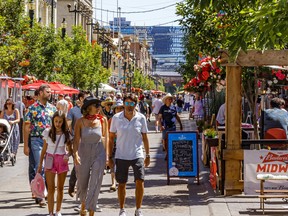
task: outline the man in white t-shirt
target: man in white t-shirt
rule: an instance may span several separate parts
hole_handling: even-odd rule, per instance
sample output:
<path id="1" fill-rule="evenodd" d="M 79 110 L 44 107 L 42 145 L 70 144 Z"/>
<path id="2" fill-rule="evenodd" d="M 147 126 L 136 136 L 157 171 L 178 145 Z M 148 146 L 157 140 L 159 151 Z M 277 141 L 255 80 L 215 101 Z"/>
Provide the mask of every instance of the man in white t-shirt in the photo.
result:
<path id="1" fill-rule="evenodd" d="M 128 178 L 129 167 L 132 166 L 134 173 L 134 178 L 136 185 L 136 207 L 135 216 L 143 216 L 141 209 L 144 192 L 144 167 L 148 167 L 150 163 L 149 146 L 149 142 L 147 134 L 148 130 L 145 116 L 135 110 L 137 99 L 134 95 L 129 94 L 124 97 L 124 111 L 116 114 L 112 118 L 110 129 L 108 152 L 109 157 L 108 162 L 111 169 L 114 165 L 112 155 L 115 137 L 117 137 L 116 142 L 116 153 L 115 151 L 116 169 L 115 176 L 118 183 L 118 199 L 120 207 L 119 216 L 126 216 L 126 212 L 124 208 L 126 196 L 126 185 Z M 146 155 L 144 158 L 143 145 L 145 150 Z"/>
<path id="2" fill-rule="evenodd" d="M 155 125 L 156 133 L 160 132 L 159 131 L 159 111 L 161 107 L 163 104 L 161 97 L 162 97 L 161 94 L 157 94 L 157 98 L 153 101 L 152 106 L 152 112 L 155 116 Z"/>

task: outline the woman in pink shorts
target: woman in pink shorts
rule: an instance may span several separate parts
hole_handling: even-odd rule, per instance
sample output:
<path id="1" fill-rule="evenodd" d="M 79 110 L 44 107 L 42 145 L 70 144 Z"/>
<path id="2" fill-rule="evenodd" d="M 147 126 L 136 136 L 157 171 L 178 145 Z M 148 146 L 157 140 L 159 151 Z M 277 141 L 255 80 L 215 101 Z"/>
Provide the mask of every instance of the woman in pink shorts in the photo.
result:
<path id="1" fill-rule="evenodd" d="M 52 127 L 45 129 L 43 133 L 42 132 L 44 142 L 40 158 L 40 162 L 38 167 L 38 171 L 40 174 L 42 170 L 42 166 L 45 155 L 52 155 L 54 159 L 53 160 L 53 166 L 49 169 L 45 168 L 45 174 L 48 190 L 48 204 L 49 216 L 53 216 L 54 206 L 55 180 L 56 173 L 57 175 L 57 203 L 55 216 L 61 216 L 60 212 L 63 198 L 63 193 L 64 185 L 67 173 L 69 169 L 68 164 L 69 157 L 72 153 L 72 146 L 70 141 L 70 137 L 67 126 L 65 114 L 61 111 L 57 111 L 53 116 L 52 121 Z"/>

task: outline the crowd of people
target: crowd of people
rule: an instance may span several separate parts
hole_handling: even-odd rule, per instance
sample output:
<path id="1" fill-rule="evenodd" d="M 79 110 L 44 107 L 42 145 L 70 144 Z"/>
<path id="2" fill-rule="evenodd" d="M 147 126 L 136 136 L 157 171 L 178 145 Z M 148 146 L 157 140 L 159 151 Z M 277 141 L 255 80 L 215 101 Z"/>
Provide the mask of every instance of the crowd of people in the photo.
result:
<path id="1" fill-rule="evenodd" d="M 111 93 L 102 95 L 102 97 L 95 97 L 89 92 L 80 92 L 74 106 L 69 95 L 58 95 L 57 100 L 51 100 L 51 90 L 49 85 L 42 85 L 35 93 L 33 104 L 24 100 L 22 104 L 14 103 L 12 99 L 7 99 L 0 117 L 8 120 L 15 128 L 13 138 L 12 153 L 16 156 L 21 136 L 21 120 L 23 124 L 23 131 L 24 153 L 29 159 L 29 183 L 34 179 L 36 173 L 40 173 L 46 181 L 48 191 L 47 200 L 49 215 L 61 216 L 61 205 L 63 200 L 64 186 L 69 170 L 68 161 L 73 157 L 74 165 L 70 175 L 68 194 L 80 201 L 78 210 L 81 215 L 94 215 L 94 212 L 101 211 L 98 205 L 98 200 L 103 177 L 107 172 L 111 174 L 111 183 L 110 192 L 117 191 L 119 204 L 119 216 L 126 216 L 125 206 L 126 192 L 126 184 L 128 180 L 128 173 L 129 167 L 133 168 L 134 175 L 136 207 L 135 216 L 143 215 L 141 208 L 144 194 L 144 185 L 145 169 L 150 163 L 150 154 L 148 134 L 148 125 L 152 114 L 155 119 L 155 133 L 162 132 L 163 151 L 167 151 L 167 141 L 166 136 L 168 131 L 176 131 L 177 122 L 181 131 L 183 127 L 180 116 L 183 111 L 188 111 L 195 120 L 204 118 L 204 101 L 199 93 L 182 95 L 160 94 L 153 95 L 140 93 L 136 94 Z M 264 129 L 267 130 L 276 126 L 284 129 L 287 134 L 288 116 L 287 111 L 283 109 L 283 101 L 276 98 L 271 100 L 271 109 L 264 112 L 265 122 Z M 216 119 L 219 125 L 225 125 L 225 103 L 220 108 Z M 36 197 L 32 193 L 32 198 L 41 206 L 47 205 L 44 197 Z M 54 209 L 55 201 L 55 188 L 57 188 L 56 206 Z M 51 167 L 48 161 L 53 158 Z"/>
<path id="2" fill-rule="evenodd" d="M 23 100 L 22 107 L 17 109 L 13 101 L 9 98 L 5 104 L 1 117 L 9 119 L 10 123 L 21 126 L 20 119 L 23 123 L 23 131 L 24 153 L 29 159 L 29 182 L 31 183 L 37 173 L 41 174 L 46 181 L 48 194 L 46 198 L 37 197 L 32 193 L 32 198 L 41 206 L 48 206 L 49 215 L 61 216 L 61 208 L 64 191 L 64 186 L 69 168 L 68 164 L 69 158 L 73 158 L 74 164 L 69 180 L 68 194 L 72 197 L 76 196 L 80 203 L 78 210 L 81 215 L 94 215 L 94 212 L 101 211 L 98 205 L 98 199 L 103 177 L 106 172 L 111 173 L 111 191 L 118 191 L 118 198 L 120 210 L 119 215 L 126 216 L 125 205 L 126 184 L 128 180 L 128 171 L 131 166 L 134 172 L 136 208 L 135 215 L 143 215 L 141 209 L 144 192 L 144 185 L 145 167 L 149 167 L 150 161 L 148 133 L 148 125 L 151 115 L 155 115 L 155 133 L 162 131 L 163 145 L 163 151 L 167 148 L 165 141 L 167 131 L 175 131 L 177 120 L 180 124 L 180 129 L 183 129 L 179 114 L 183 111 L 184 103 L 183 97 L 175 98 L 170 93 L 164 96 L 160 94 L 153 96 L 149 94 L 123 94 L 119 92 L 114 96 L 114 93 L 103 95 L 99 98 L 88 92 L 80 92 L 73 106 L 70 96 L 59 94 L 57 98 L 51 99 L 51 90 L 49 85 L 41 85 L 33 97 L 28 96 Z M 16 155 L 21 136 L 19 127 L 15 127 L 15 134 L 12 149 Z M 55 187 L 57 192 L 55 209 Z M 19 110 L 23 112 L 21 117 Z"/>

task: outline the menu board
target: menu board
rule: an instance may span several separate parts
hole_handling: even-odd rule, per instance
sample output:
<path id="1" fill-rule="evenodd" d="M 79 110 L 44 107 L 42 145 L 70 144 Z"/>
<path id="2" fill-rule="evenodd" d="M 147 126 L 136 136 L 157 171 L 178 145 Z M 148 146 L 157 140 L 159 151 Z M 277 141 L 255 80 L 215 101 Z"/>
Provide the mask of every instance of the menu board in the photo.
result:
<path id="1" fill-rule="evenodd" d="M 171 177 L 199 177 L 198 160 L 198 133 L 193 131 L 191 132 L 168 132 L 167 136 L 168 148 L 167 169 L 168 185 Z"/>

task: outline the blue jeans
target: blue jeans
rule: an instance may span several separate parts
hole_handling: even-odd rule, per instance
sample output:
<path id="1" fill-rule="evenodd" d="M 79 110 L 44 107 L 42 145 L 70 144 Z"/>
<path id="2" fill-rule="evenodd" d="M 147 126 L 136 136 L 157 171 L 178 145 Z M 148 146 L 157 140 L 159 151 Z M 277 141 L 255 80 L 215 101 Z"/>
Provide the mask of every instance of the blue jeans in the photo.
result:
<path id="1" fill-rule="evenodd" d="M 40 160 L 40 157 L 43 146 L 43 139 L 40 137 L 32 137 L 31 136 L 29 144 L 30 143 L 29 149 L 30 147 L 29 162 L 29 181 L 31 182 L 34 178 L 36 174 Z M 42 175 L 44 179 L 44 173 L 42 170 Z"/>
<path id="2" fill-rule="evenodd" d="M 188 110 L 189 112 L 190 105 L 189 101 L 188 103 L 185 103 L 184 108 L 184 110 L 182 111 L 184 111 Z"/>

